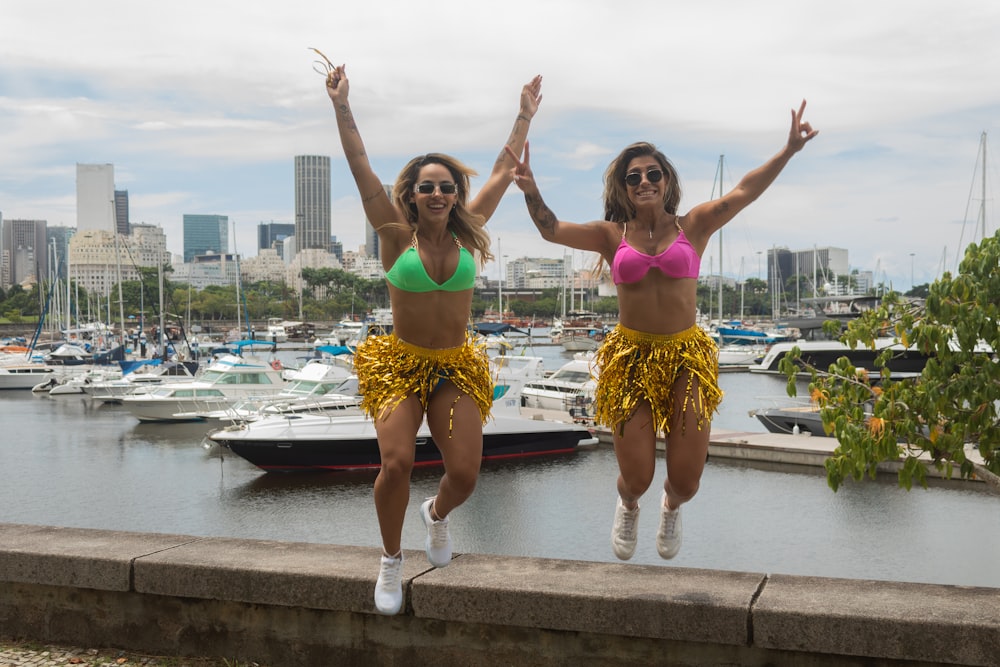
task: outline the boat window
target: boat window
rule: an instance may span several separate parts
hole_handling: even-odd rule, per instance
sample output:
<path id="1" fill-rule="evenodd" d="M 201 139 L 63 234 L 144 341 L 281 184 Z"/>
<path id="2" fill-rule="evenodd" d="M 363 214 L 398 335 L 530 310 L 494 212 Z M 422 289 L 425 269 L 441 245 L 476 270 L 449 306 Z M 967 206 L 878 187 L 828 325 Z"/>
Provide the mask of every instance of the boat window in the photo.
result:
<path id="1" fill-rule="evenodd" d="M 588 382 L 591 378 L 590 372 L 566 370 L 553 375 L 550 379 L 574 383 L 581 383 Z"/>
<path id="2" fill-rule="evenodd" d="M 197 396 L 202 398 L 213 397 L 224 397 L 225 395 L 223 392 L 217 389 L 200 389 L 195 392 Z"/>
<path id="3" fill-rule="evenodd" d="M 270 377 L 265 373 L 243 373 L 240 382 L 243 384 L 273 384 Z"/>

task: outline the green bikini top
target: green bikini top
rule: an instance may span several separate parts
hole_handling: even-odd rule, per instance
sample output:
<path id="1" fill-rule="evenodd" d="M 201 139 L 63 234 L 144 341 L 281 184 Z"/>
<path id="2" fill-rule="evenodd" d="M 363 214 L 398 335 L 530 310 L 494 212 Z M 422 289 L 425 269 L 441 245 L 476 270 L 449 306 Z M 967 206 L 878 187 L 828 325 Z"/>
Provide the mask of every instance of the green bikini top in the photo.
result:
<path id="1" fill-rule="evenodd" d="M 474 288 L 477 271 L 476 263 L 472 254 L 464 248 L 456 235 L 452 233 L 453 238 L 459 249 L 459 260 L 453 275 L 441 284 L 436 283 L 428 274 L 420 258 L 417 248 L 417 238 L 414 232 L 410 247 L 400 255 L 385 276 L 389 283 L 400 290 L 413 293 L 422 293 L 434 291 L 458 292 Z"/>

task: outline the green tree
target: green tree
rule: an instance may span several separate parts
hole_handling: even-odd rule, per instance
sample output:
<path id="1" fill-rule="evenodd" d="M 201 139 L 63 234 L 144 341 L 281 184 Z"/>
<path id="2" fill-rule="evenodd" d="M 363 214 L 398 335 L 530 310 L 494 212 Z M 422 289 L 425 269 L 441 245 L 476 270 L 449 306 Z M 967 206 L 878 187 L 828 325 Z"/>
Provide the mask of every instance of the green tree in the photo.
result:
<path id="1" fill-rule="evenodd" d="M 929 358 L 920 376 L 894 379 L 884 366 L 894 352 L 889 349 L 880 354 L 875 365 L 880 376 L 877 382 L 869 372 L 853 367 L 844 356 L 824 372 L 811 367 L 810 393 L 819 404 L 824 425 L 840 443 L 826 463 L 827 481 L 834 490 L 848 477 L 858 480 L 874 475 L 880 462 L 903 460 L 898 475 L 900 485 L 910 490 L 914 481 L 926 486 L 926 460 L 950 477 L 956 469 L 962 477 L 1000 475 L 1000 399 L 1000 365 L 995 358 L 1000 346 L 1000 230 L 994 236 L 969 246 L 956 276 L 947 273 L 929 287 L 927 299 L 922 305 L 891 292 L 879 307 L 851 322 L 840 338 L 849 345 L 872 347 L 875 338 L 888 332 L 904 345 L 914 345 Z M 788 355 L 781 366 L 789 376 L 788 394 L 795 395 L 794 373 L 801 369 L 795 355 Z M 969 459 L 969 448 L 976 448 L 984 463 L 980 466 Z"/>
<path id="2" fill-rule="evenodd" d="M 32 286 L 30 290 L 25 290 L 21 285 L 12 285 L 4 302 L 4 308 L 8 310 L 17 310 L 23 315 L 37 316 L 40 315 L 39 297 L 39 288 L 37 284 Z"/>

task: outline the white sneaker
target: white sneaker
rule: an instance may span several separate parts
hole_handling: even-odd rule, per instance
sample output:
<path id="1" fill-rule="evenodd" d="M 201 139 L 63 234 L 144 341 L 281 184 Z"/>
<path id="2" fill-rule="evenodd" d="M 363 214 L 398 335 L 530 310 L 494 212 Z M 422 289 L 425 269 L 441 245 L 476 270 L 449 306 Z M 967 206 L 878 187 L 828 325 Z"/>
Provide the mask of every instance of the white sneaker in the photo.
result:
<path id="1" fill-rule="evenodd" d="M 661 519 L 656 539 L 658 554 L 665 559 L 671 559 L 678 553 L 681 546 L 682 536 L 681 507 L 674 510 L 669 510 L 666 505 L 665 493 L 661 505 Z"/>
<path id="2" fill-rule="evenodd" d="M 431 513 L 435 497 L 426 499 L 420 508 L 421 517 L 427 529 L 427 537 L 425 543 L 425 547 L 428 559 L 433 566 L 441 568 L 446 566 L 450 563 L 452 556 L 452 542 L 448 528 L 448 518 L 433 520 Z"/>
<path id="3" fill-rule="evenodd" d="M 611 543 L 614 554 L 621 560 L 629 560 L 635 552 L 637 541 L 637 523 L 640 509 L 638 505 L 634 510 L 628 510 L 623 504 L 620 495 L 617 499 L 614 521 L 611 534 Z"/>
<path id="4" fill-rule="evenodd" d="M 375 587 L 374 596 L 375 607 L 379 614 L 394 615 L 400 611 L 403 598 L 401 582 L 403 559 L 402 552 L 395 558 L 382 555 L 380 570 Z"/>

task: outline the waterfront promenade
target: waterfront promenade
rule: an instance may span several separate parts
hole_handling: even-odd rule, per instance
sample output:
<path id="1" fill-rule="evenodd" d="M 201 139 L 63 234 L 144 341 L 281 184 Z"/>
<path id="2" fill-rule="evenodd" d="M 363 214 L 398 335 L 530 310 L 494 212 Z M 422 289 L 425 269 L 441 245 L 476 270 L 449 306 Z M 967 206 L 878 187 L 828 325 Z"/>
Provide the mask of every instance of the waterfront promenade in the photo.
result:
<path id="1" fill-rule="evenodd" d="M 459 553 L 447 568 L 430 568 L 422 551 L 404 550 L 404 602 L 402 614 L 388 618 L 373 613 L 371 548 L 360 547 L 0 524 L 0 640 L 22 639 L 44 645 L 110 647 L 146 655 L 211 656 L 277 667 L 348 665 L 556 665 L 592 667 L 639 665 L 829 665 L 950 664 L 996 666 L 1000 655 L 1000 589 L 782 575 L 675 567 L 511 557 Z"/>
<path id="2" fill-rule="evenodd" d="M 459 553 L 447 569 L 430 568 L 422 551 L 405 550 L 403 613 L 396 617 L 378 617 L 371 608 L 371 549 L 362 547 L 0 524 L 0 667 L 134 664 L 203 667 L 264 665 L 548 665 L 585 666 L 741 664 L 758 665 L 1000 665 L 1000 589 L 741 572 L 678 567 L 559 560 Z M 711 456 L 818 466 L 837 443 L 830 438 L 713 431 Z"/>

